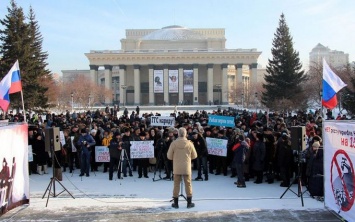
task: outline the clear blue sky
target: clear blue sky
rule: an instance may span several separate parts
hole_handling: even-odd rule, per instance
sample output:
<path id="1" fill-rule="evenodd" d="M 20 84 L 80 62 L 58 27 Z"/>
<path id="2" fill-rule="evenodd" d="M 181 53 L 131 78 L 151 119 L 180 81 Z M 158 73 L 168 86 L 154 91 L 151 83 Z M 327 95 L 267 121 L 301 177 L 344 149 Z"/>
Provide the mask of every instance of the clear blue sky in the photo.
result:
<path id="1" fill-rule="evenodd" d="M 61 74 L 61 70 L 74 69 L 89 69 L 89 62 L 84 54 L 92 50 L 115 50 L 120 49 L 120 39 L 125 38 L 125 29 L 157 29 L 171 25 L 180 25 L 189 28 L 225 28 L 227 41 L 225 46 L 230 49 L 241 48 L 256 48 L 262 53 L 258 63 L 265 67 L 268 58 L 271 58 L 272 41 L 278 24 L 281 13 L 285 14 L 287 24 L 293 37 L 294 47 L 300 54 L 301 60 L 304 66 L 308 66 L 309 51 L 319 43 L 335 50 L 343 51 L 350 54 L 350 62 L 355 60 L 355 0 L 246 0 L 242 1 L 236 0 L 148 0 L 57 0 L 53 1 L 37 0 L 16 0 L 17 4 L 27 13 L 31 4 L 34 9 L 44 39 L 42 48 L 49 53 L 49 68 L 52 72 Z M 0 9 L 0 18 L 3 19 L 9 5 L 9 0 L 1 0 Z"/>

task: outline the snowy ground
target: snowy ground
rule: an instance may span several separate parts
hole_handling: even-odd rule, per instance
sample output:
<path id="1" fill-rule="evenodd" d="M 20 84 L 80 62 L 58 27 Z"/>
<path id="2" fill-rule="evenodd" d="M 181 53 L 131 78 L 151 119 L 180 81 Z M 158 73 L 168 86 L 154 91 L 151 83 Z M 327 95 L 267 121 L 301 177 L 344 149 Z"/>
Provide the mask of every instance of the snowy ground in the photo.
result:
<path id="1" fill-rule="evenodd" d="M 68 172 L 64 173 L 62 183 L 76 199 L 71 198 L 67 192 L 62 193 L 59 197 L 49 197 L 48 207 L 46 207 L 47 195 L 43 200 L 42 197 L 50 181 L 51 173 L 46 175 L 30 175 L 30 206 L 16 208 L 1 217 L 12 221 L 44 220 L 57 221 L 71 221 L 75 220 L 88 221 L 117 221 L 117 214 L 126 221 L 158 221 L 170 220 L 183 221 L 187 218 L 199 221 L 219 218 L 218 221 L 229 221 L 237 215 L 239 219 L 246 218 L 251 221 L 285 221 L 285 217 L 291 220 L 306 221 L 301 217 L 305 214 L 308 221 L 337 221 L 335 217 L 324 208 L 324 203 L 311 198 L 307 191 L 304 195 L 304 207 L 302 207 L 300 198 L 290 191 L 287 191 L 284 197 L 279 199 L 286 189 L 279 186 L 279 182 L 272 184 L 254 184 L 253 181 L 247 182 L 247 188 L 238 188 L 234 185 L 235 179 L 228 176 L 217 176 L 210 174 L 210 181 L 193 181 L 193 201 L 197 207 L 190 209 L 186 209 L 186 202 L 181 196 L 179 201 L 180 209 L 171 209 L 171 202 L 173 182 L 163 180 L 153 181 L 154 173 L 150 171 L 149 178 L 139 179 L 135 171 L 132 177 L 108 181 L 108 173 L 103 173 L 101 168 L 99 172 L 91 173 L 90 177 L 79 177 L 79 170 L 75 170 L 73 174 Z M 56 195 L 64 189 L 56 182 Z M 293 185 L 292 190 L 297 191 L 297 185 Z M 193 170 L 193 178 L 196 177 L 197 172 Z M 154 178 L 159 180 L 159 171 Z M 185 219 L 181 220 L 182 214 Z"/>

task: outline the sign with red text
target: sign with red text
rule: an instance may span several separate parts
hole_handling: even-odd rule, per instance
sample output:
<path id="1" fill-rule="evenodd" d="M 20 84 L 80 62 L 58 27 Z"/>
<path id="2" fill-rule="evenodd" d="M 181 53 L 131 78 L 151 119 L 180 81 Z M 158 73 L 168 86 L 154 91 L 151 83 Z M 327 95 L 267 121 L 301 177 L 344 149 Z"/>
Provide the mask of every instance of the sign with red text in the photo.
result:
<path id="1" fill-rule="evenodd" d="M 212 155 L 221 156 L 227 156 L 227 144 L 228 140 L 222 139 L 213 138 L 207 137 L 206 140 L 208 152 L 208 154 Z"/>
<path id="2" fill-rule="evenodd" d="M 355 161 L 355 122 L 347 121 L 325 121 L 324 126 L 323 138 L 324 142 L 324 155 L 325 185 L 324 183 L 325 191 L 325 206 L 330 208 L 336 212 L 342 217 L 348 221 L 355 221 L 354 193 L 355 183 L 354 165 Z"/>
<path id="3" fill-rule="evenodd" d="M 110 158 L 109 149 L 107 146 L 96 146 L 95 149 L 95 161 L 98 162 L 110 162 Z"/>
<path id="4" fill-rule="evenodd" d="M 154 158 L 154 147 L 153 145 L 154 141 L 150 140 L 146 140 L 148 141 L 131 141 L 130 154 L 131 159 L 148 158 Z"/>

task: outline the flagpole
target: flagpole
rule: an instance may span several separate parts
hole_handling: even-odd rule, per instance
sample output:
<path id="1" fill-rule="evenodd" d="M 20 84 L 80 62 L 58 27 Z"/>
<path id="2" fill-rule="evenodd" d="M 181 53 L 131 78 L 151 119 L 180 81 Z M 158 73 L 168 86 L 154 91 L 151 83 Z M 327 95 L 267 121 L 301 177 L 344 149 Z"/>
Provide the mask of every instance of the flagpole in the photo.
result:
<path id="1" fill-rule="evenodd" d="M 24 106 L 23 92 L 21 89 L 21 95 L 22 103 L 22 107 L 24 115 L 24 122 L 26 123 L 27 122 L 26 118 L 26 114 Z"/>

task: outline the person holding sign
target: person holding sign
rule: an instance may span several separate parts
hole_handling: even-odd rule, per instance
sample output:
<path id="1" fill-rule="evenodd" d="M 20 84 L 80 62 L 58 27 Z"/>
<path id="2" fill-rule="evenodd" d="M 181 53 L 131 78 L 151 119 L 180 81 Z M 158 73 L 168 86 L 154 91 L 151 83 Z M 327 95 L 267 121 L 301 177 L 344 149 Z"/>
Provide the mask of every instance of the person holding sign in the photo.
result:
<path id="1" fill-rule="evenodd" d="M 178 208 L 178 200 L 180 189 L 180 183 L 183 177 L 184 180 L 187 199 L 187 208 L 191 208 L 196 205 L 192 202 L 192 194 L 191 173 L 192 175 L 191 168 L 191 160 L 197 158 L 197 153 L 193 144 L 191 141 L 187 140 L 187 132 L 185 128 L 181 127 L 178 131 L 178 139 L 172 142 L 169 148 L 167 155 L 168 159 L 172 160 L 173 162 L 174 185 L 173 192 L 173 198 L 174 202 L 172 205 L 173 208 Z"/>
<path id="2" fill-rule="evenodd" d="M 142 178 L 142 175 L 143 173 L 145 178 L 149 178 L 148 175 L 149 159 L 150 158 L 139 158 L 141 159 L 137 159 L 138 163 L 138 170 L 139 178 Z M 140 141 L 145 141 L 146 139 L 146 132 L 140 132 L 139 137 L 140 137 Z"/>

